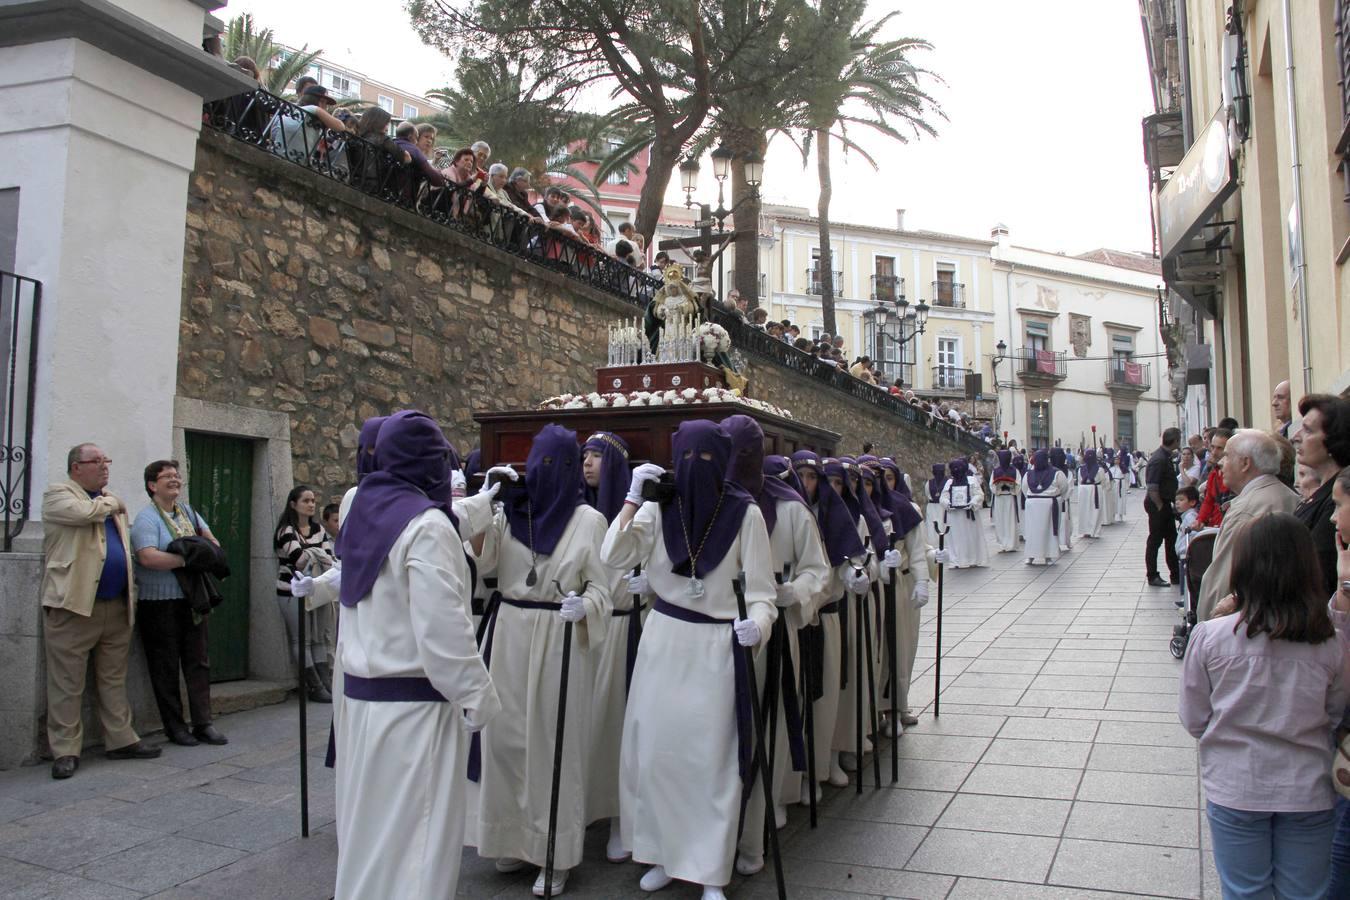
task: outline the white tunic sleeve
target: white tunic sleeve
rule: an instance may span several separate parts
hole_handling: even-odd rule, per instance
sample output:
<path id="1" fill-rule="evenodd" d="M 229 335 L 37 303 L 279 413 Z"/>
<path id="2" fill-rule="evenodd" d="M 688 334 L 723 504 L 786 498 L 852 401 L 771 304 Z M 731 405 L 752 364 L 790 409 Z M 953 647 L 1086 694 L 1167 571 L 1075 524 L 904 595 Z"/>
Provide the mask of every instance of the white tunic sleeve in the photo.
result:
<path id="1" fill-rule="evenodd" d="M 644 502 L 626 528 L 621 528 L 619 516 L 610 524 L 602 546 L 601 559 L 605 565 L 627 571 L 638 565 L 645 565 L 651 553 L 655 538 L 655 529 L 660 506 L 654 502 Z"/>
<path id="2" fill-rule="evenodd" d="M 907 555 L 910 572 L 916 583 L 928 581 L 927 553 L 928 549 L 924 526 L 920 523 L 910 530 L 903 538 L 904 547 Z"/>
<path id="3" fill-rule="evenodd" d="M 756 622 L 761 634 L 761 643 L 767 640 L 778 614 L 776 603 L 776 588 L 771 569 L 772 556 L 767 528 L 759 508 L 752 504 L 746 509 L 740 528 L 738 543 L 740 568 L 744 575 L 744 590 L 748 618 Z"/>
<path id="4" fill-rule="evenodd" d="M 814 616 L 817 605 L 822 600 L 830 579 L 830 570 L 824 554 L 824 549 L 815 517 L 804 504 L 791 501 L 779 501 L 777 508 L 777 523 L 771 538 L 775 553 L 774 560 L 777 572 L 781 572 L 784 564 L 790 565 L 791 583 L 797 598 L 797 606 L 791 615 L 793 627 L 799 628 L 809 623 Z"/>
<path id="5" fill-rule="evenodd" d="M 483 492 L 472 496 L 453 501 L 452 510 L 459 521 L 459 533 L 464 540 L 471 540 L 490 526 L 493 521 L 493 498 Z"/>
<path id="6" fill-rule="evenodd" d="M 944 484 L 939 495 L 939 504 L 945 509 L 951 508 L 951 494 L 952 482 L 949 478 Z"/>

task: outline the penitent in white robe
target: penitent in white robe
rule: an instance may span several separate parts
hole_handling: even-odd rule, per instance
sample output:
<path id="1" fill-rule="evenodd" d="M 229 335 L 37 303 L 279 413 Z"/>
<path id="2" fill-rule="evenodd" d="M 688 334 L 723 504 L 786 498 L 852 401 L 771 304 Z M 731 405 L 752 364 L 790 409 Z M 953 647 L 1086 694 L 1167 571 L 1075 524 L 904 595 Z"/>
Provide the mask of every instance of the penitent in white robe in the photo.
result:
<path id="1" fill-rule="evenodd" d="M 1125 491 L 1126 481 L 1123 476 L 1120 481 L 1116 483 L 1116 492 L 1115 522 L 1124 522 L 1126 509 Z M 1143 477 L 1137 474 L 1136 470 L 1131 470 L 1132 474 L 1139 478 Z"/>
<path id="2" fill-rule="evenodd" d="M 1061 553 L 1071 551 L 1074 531 L 1072 505 L 1073 490 L 1070 475 L 1061 471 L 1056 479 L 1060 492 L 1059 498 L 1060 516 L 1059 541 Z"/>
<path id="3" fill-rule="evenodd" d="M 1019 502 L 1020 498 L 1017 481 L 1009 482 L 993 482 L 991 488 L 993 495 L 992 514 L 995 536 L 1000 552 L 1013 552 L 1018 549 L 1020 516 Z"/>
<path id="4" fill-rule="evenodd" d="M 910 711 L 909 692 L 919 640 L 921 608 L 914 605 L 914 591 L 919 582 L 927 583 L 929 579 L 927 556 L 928 546 L 923 527 L 914 527 L 895 547 L 901 552 L 902 566 L 895 570 L 897 619 L 896 628 L 897 678 L 899 685 L 897 707 L 903 714 Z M 884 656 L 887 651 L 883 640 L 883 673 L 889 674 L 888 663 Z M 889 710 L 889 694 L 880 701 L 884 712 Z M 883 582 L 891 576 L 883 569 Z"/>
<path id="5" fill-rule="evenodd" d="M 502 705 L 502 713 L 483 730 L 480 772 L 477 850 L 482 857 L 522 859 L 542 868 L 545 864 L 565 622 L 554 609 L 524 609 L 502 602 L 498 608 L 489 667 Z M 585 790 L 591 732 L 590 719 L 594 648 L 602 642 L 610 622 L 610 572 L 599 559 L 606 526 L 605 517 L 591 506 L 577 506 L 552 554 L 533 558 L 538 577 L 534 586 L 525 584 L 533 559 L 527 546 L 513 538 L 505 513 L 498 513 L 484 540 L 478 563 L 485 573 L 496 573 L 500 595 L 509 599 L 558 603 L 562 592 L 577 591 L 585 598 L 586 617 L 574 624 L 555 854 L 555 869 L 569 870 L 581 862 L 586 823 Z"/>
<path id="6" fill-rule="evenodd" d="M 1083 482 L 1077 487 L 1078 511 L 1078 533 L 1091 538 L 1099 538 L 1103 523 L 1107 495 L 1112 483 L 1105 469 L 1099 466 L 1094 480 L 1090 482 Z"/>
<path id="7" fill-rule="evenodd" d="M 877 645 L 881 635 L 876 623 L 874 599 L 870 589 L 862 599 L 850 592 L 845 592 L 846 616 L 840 619 L 840 660 L 846 651 L 848 659 L 847 672 L 840 675 L 840 681 L 848 680 L 839 690 L 832 749 L 837 752 L 856 753 L 856 701 L 857 692 L 861 686 L 863 703 L 862 712 L 863 719 L 864 753 L 870 749 L 870 716 L 866 686 L 868 677 L 866 647 L 858 638 L 860 614 L 865 608 L 872 616 L 871 622 L 873 673 L 874 686 L 878 658 Z M 880 576 L 881 569 L 866 521 L 860 516 L 857 521 L 857 528 L 864 546 L 872 558 L 863 569 L 874 584 Z M 861 674 L 862 686 L 858 684 L 859 660 L 862 664 Z M 844 571 L 852 572 L 851 566 Z"/>
<path id="8" fill-rule="evenodd" d="M 944 511 L 942 505 L 938 502 L 929 500 L 924 508 L 924 522 L 926 538 L 932 546 L 937 546 L 939 538 L 939 530 L 944 524 Z M 925 491 L 927 490 L 925 481 Z"/>
<path id="9" fill-rule="evenodd" d="M 1115 524 L 1117 520 L 1117 510 L 1122 501 L 1121 500 L 1125 475 L 1117 466 L 1113 465 L 1105 468 L 1109 479 L 1102 492 L 1102 522 L 1104 526 Z"/>
<path id="10" fill-rule="evenodd" d="M 798 631 L 814 618 L 819 599 L 823 595 L 831 574 L 814 514 L 802 503 L 778 500 L 776 524 L 770 539 L 775 575 L 781 578 L 785 564 L 788 570 L 788 581 L 794 588 L 796 602 L 789 606 L 779 606 L 778 613 L 786 622 L 789 654 L 783 665 L 791 666 L 792 684 L 801 686 Z M 801 795 L 801 774 L 793 771 L 786 719 L 780 685 L 773 764 L 774 804 L 779 806 L 797 802 Z M 739 848 L 741 853 L 754 858 L 764 854 L 764 823 L 765 808 L 762 784 L 757 778 L 747 805 Z M 762 697 L 766 690 L 767 647 L 763 644 L 756 653 L 756 681 Z M 799 710 L 803 700 L 799 695 Z"/>
<path id="11" fill-rule="evenodd" d="M 951 565 L 957 567 L 988 566 L 989 552 L 979 515 L 983 499 L 983 494 L 976 479 L 971 476 L 968 485 L 954 487 L 950 479 L 945 484 L 940 496 L 940 501 L 946 516 L 946 525 L 950 530 L 946 536 L 945 548 L 953 553 L 954 559 Z"/>
<path id="12" fill-rule="evenodd" d="M 713 618 L 727 620 L 727 624 L 690 623 L 654 611 L 647 617 L 630 691 L 622 744 L 620 786 L 622 842 L 635 861 L 662 866 L 672 878 L 704 885 L 723 886 L 731 880 L 742 792 L 738 763 L 732 621 L 739 616 L 731 580 L 744 571 L 747 612 L 766 640 L 777 615 L 770 543 L 762 515 L 756 505 L 748 506 L 735 540 L 714 569 L 701 579 L 705 593 L 696 599 L 688 591 L 690 579 L 674 574 L 664 544 L 660 506 L 645 502 L 626 529 L 613 522 L 604 540 L 603 561 L 613 569 L 642 565 L 652 593 L 667 602 Z"/>
<path id="13" fill-rule="evenodd" d="M 595 651 L 594 684 L 591 700 L 591 743 L 588 770 L 586 810 L 588 823 L 618 817 L 620 813 L 619 784 L 620 753 L 627 698 L 627 668 L 628 636 L 635 596 L 628 590 L 628 578 L 633 570 L 606 567 L 610 577 L 610 595 L 613 613 L 607 633 Z M 650 607 L 650 596 L 640 599 L 644 610 Z"/>
<path id="14" fill-rule="evenodd" d="M 499 709 L 498 697 L 476 647 L 469 615 L 468 568 L 456 530 L 442 512 L 431 510 L 414 517 L 394 544 L 369 594 L 353 607 L 343 609 L 337 651 L 344 673 L 370 678 L 397 676 L 425 677 L 449 702 L 382 702 L 346 699 L 337 726 L 337 785 L 336 826 L 339 851 L 335 897 L 420 900 L 455 897 L 460 865 L 467 797 L 465 771 L 470 735 L 463 722 L 464 709 L 473 709 L 479 721 L 491 718 Z"/>
<path id="15" fill-rule="evenodd" d="M 864 563 L 864 557 L 860 556 L 830 569 L 829 578 L 818 603 L 815 623 L 821 628 L 822 658 L 822 696 L 813 702 L 814 754 L 815 769 L 813 780 L 818 783 L 826 781 L 830 773 L 830 761 L 841 703 L 841 674 L 842 638 L 841 617 L 839 611 L 823 612 L 822 609 L 836 603 L 840 606 L 854 601 L 846 595 L 843 576 Z"/>
<path id="16" fill-rule="evenodd" d="M 1030 486 L 1031 471 L 1027 473 L 1022 482 L 1025 505 L 1022 512 L 1026 536 L 1024 555 L 1031 560 L 1044 559 L 1048 561 L 1058 560 L 1060 552 L 1060 541 L 1054 532 L 1053 523 L 1054 508 L 1058 506 L 1061 496 L 1068 489 L 1067 478 L 1060 472 L 1056 472 L 1053 481 L 1044 491 L 1036 492 Z M 1065 524 L 1061 521 L 1061 530 Z"/>

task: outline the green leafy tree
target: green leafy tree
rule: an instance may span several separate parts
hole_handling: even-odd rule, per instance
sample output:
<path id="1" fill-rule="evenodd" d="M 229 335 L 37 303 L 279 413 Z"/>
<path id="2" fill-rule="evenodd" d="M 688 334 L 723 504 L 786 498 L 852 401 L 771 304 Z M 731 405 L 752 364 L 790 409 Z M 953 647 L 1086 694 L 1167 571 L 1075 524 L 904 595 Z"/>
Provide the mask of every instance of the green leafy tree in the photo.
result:
<path id="1" fill-rule="evenodd" d="M 262 76 L 262 84 L 265 89 L 277 95 L 283 94 L 289 84 L 305 72 L 322 51 L 308 51 L 307 44 L 284 58 L 287 51 L 273 40 L 273 30 L 266 28 L 259 28 L 251 14 L 246 13 L 229 20 L 223 46 L 224 59 L 233 60 L 240 56 L 248 56 L 255 61 Z"/>

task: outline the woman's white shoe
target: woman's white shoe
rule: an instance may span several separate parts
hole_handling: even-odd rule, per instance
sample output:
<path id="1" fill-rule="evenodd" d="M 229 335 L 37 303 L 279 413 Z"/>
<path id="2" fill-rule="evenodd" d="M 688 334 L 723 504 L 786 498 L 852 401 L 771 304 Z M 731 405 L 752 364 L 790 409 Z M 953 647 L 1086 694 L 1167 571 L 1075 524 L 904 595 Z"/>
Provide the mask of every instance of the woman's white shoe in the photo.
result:
<path id="1" fill-rule="evenodd" d="M 673 879 L 666 872 L 662 866 L 654 866 L 645 873 L 640 881 L 640 887 L 643 891 L 650 892 L 658 891 L 669 885 Z"/>
<path id="2" fill-rule="evenodd" d="M 554 870 L 551 895 L 555 897 L 564 893 L 570 870 Z M 545 893 L 545 871 L 541 868 L 533 887 L 533 894 L 538 897 L 543 897 Z"/>

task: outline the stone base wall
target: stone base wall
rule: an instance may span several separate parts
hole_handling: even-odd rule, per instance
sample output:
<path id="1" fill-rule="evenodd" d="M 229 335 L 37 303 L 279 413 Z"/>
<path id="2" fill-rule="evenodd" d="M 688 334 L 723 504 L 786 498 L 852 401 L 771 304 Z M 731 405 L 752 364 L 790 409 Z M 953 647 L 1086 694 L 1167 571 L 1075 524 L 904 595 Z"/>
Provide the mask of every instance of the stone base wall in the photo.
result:
<path id="1" fill-rule="evenodd" d="M 472 411 L 530 408 L 549 395 L 592 388 L 595 368 L 605 363 L 607 326 L 639 312 L 634 306 L 220 135 L 207 132 L 201 138 L 190 191 L 183 294 L 178 394 L 184 397 L 280 411 L 290 415 L 295 480 L 316 485 L 322 498 L 337 496 L 351 483 L 358 427 L 363 418 L 403 407 L 419 407 L 439 419 L 462 452 L 478 444 Z M 857 453 L 864 439 L 900 453 L 916 473 L 959 452 L 950 440 L 767 361 L 750 360 L 751 393 L 789 410 L 798 418 L 843 434 L 842 447 Z"/>

